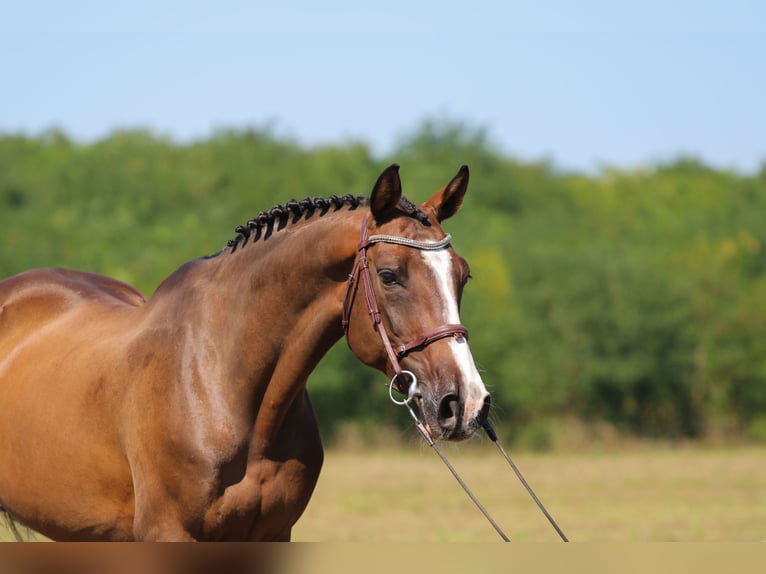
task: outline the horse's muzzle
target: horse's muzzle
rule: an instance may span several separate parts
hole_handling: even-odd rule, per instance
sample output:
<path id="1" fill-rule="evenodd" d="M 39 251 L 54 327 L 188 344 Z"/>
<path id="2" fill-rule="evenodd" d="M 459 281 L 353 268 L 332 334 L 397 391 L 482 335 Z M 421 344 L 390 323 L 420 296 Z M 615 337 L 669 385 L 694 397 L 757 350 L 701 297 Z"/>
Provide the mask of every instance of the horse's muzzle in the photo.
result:
<path id="1" fill-rule="evenodd" d="M 488 418 L 491 402 L 489 394 L 485 395 L 480 401 L 480 406 L 474 401 L 469 405 L 463 403 L 455 393 L 446 393 L 438 402 L 436 417 L 442 440 L 459 441 L 469 438 L 477 430 L 482 427 Z"/>

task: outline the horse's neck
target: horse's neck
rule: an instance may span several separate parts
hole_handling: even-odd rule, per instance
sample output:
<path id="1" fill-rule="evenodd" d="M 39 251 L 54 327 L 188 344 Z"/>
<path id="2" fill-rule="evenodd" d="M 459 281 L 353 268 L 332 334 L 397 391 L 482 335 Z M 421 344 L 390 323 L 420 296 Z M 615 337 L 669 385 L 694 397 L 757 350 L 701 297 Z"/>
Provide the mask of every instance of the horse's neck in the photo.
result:
<path id="1" fill-rule="evenodd" d="M 341 211 L 288 226 L 270 236 L 209 259 L 196 260 L 183 267 L 160 286 L 150 302 L 154 317 L 154 328 L 166 330 L 171 336 L 181 366 L 178 384 L 190 387 L 197 396 L 203 386 L 204 394 L 215 394 L 231 408 L 256 409 L 262 403 L 268 404 L 278 418 L 301 393 L 307 377 L 321 358 L 342 335 L 341 318 L 345 282 L 355 255 L 361 213 Z M 265 419 L 264 424 L 280 424 Z"/>

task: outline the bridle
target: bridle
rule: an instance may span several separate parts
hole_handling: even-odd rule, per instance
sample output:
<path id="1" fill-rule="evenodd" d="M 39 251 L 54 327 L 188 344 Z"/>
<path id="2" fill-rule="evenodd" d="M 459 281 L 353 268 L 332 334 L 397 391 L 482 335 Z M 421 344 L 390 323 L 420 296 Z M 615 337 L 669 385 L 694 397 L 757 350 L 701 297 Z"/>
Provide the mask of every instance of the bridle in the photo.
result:
<path id="1" fill-rule="evenodd" d="M 344 298 L 342 324 L 348 342 L 350 314 L 354 299 L 354 289 L 357 273 L 362 286 L 367 307 L 375 331 L 379 334 L 394 373 L 390 386 L 404 394 L 416 379 L 414 374 L 401 368 L 399 361 L 412 352 L 421 350 L 435 341 L 449 337 L 468 339 L 468 329 L 461 324 L 444 324 L 433 329 L 407 343 L 396 345 L 392 344 L 381 315 L 373 289 L 367 254 L 368 248 L 376 243 L 385 243 L 401 245 L 421 250 L 434 251 L 447 247 L 451 241 L 451 237 L 448 233 L 443 239 L 436 241 L 423 241 L 391 235 L 373 235 L 368 237 L 368 215 L 362 219 L 361 236 L 354 265 L 348 277 L 347 290 Z M 404 374 L 408 380 L 404 381 Z"/>
<path id="2" fill-rule="evenodd" d="M 401 245 L 421 250 L 432 251 L 442 249 L 450 245 L 451 237 L 448 233 L 443 239 L 436 241 L 422 241 L 393 235 L 373 235 L 368 237 L 368 215 L 362 219 L 361 236 L 354 265 L 349 275 L 343 305 L 342 325 L 348 344 L 350 314 L 354 299 L 354 290 L 357 274 L 360 279 L 364 293 L 366 305 L 375 330 L 381 338 L 394 374 L 389 385 L 389 393 L 394 403 L 406 406 L 415 423 L 416 427 L 427 443 L 441 459 L 477 507 L 484 515 L 504 541 L 510 541 L 507 537 L 439 449 L 431 435 L 413 409 L 411 404 L 418 401 L 419 394 L 416 377 L 411 371 L 401 369 L 399 361 L 411 352 L 421 350 L 430 344 L 443 338 L 450 337 L 467 340 L 468 334 L 466 327 L 461 324 L 446 324 L 433 329 L 407 343 L 397 345 L 393 345 L 389 337 L 378 306 L 372 285 L 367 254 L 368 247 L 376 243 L 387 243 Z M 557 532 L 564 542 L 569 540 L 535 494 L 499 441 L 497 435 L 487 419 L 481 426 L 496 445 L 534 501 Z M 406 396 L 405 400 L 396 400 L 391 393 L 394 388 Z M 408 378 L 405 382 L 403 374 Z"/>

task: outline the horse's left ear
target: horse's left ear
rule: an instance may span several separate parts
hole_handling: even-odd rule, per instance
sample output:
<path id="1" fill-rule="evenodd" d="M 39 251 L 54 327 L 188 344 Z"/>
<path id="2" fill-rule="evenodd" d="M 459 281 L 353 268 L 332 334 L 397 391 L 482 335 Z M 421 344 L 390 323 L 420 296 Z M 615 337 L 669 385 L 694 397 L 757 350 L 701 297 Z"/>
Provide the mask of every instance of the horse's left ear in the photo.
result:
<path id="1" fill-rule="evenodd" d="M 402 190 L 398 164 L 393 164 L 382 172 L 373 188 L 370 199 L 370 206 L 372 214 L 377 220 L 382 218 L 397 206 L 402 195 Z"/>
<path id="2" fill-rule="evenodd" d="M 451 180 L 449 184 L 434 194 L 423 206 L 432 209 L 436 217 L 437 221 L 441 222 L 454 215 L 460 208 L 463 202 L 464 196 L 467 190 L 469 178 L 469 171 L 468 166 L 463 165 L 459 170 L 456 176 Z"/>

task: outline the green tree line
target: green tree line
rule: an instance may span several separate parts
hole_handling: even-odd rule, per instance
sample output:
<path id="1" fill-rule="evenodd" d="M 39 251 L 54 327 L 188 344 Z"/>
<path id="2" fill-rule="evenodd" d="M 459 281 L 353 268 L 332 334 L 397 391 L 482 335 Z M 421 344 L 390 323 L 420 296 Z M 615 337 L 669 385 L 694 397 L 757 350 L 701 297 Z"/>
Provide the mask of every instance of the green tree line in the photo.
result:
<path id="1" fill-rule="evenodd" d="M 445 223 L 457 250 L 470 261 L 473 278 L 464 295 L 461 317 L 470 330 L 472 350 L 492 395 L 497 424 L 510 439 L 526 438 L 544 447 L 558 421 L 578 421 L 587 428 L 602 424 L 628 436 L 668 438 L 734 437 L 766 442 L 766 164 L 754 175 L 714 169 L 690 157 L 630 170 L 602 168 L 596 175 L 565 171 L 546 161 L 520 161 L 500 151 L 481 129 L 457 123 L 425 121 L 385 157 L 376 156 L 364 141 L 309 148 L 264 128 L 219 131 L 202 140 L 182 144 L 146 131 L 119 131 L 93 143 L 78 143 L 56 130 L 35 136 L 0 134 L 0 278 L 34 267 L 58 266 L 85 269 L 117 277 L 151 294 L 161 280 L 189 259 L 216 252 L 234 235 L 233 227 L 277 203 L 309 196 L 368 192 L 383 166 L 399 162 L 406 195 L 423 202 L 465 163 L 471 167 L 471 185 L 461 214 Z M 320 365 L 308 383 L 325 438 L 351 425 L 362 430 L 408 424 L 407 414 L 387 401 L 384 376 L 361 365 L 340 341 Z"/>

